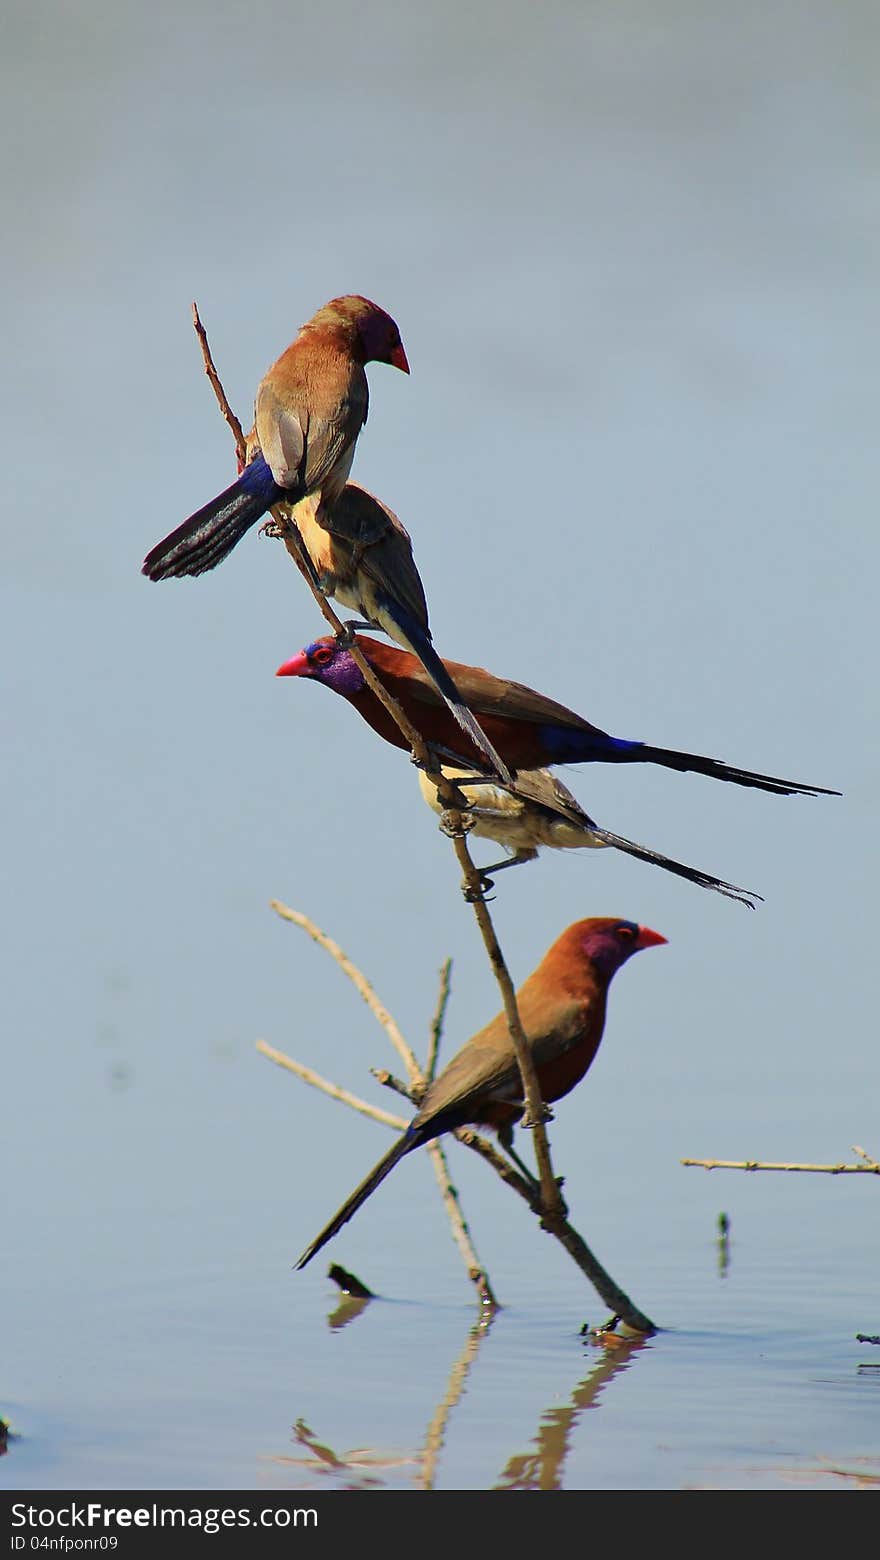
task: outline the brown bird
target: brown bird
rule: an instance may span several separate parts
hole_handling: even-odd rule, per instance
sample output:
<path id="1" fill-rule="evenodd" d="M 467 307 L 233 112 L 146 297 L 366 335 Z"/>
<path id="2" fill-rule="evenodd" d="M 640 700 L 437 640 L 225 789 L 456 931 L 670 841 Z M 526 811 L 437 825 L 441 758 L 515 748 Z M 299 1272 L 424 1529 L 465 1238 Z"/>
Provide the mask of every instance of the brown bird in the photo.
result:
<path id="1" fill-rule="evenodd" d="M 331 300 L 302 327 L 297 337 L 266 373 L 258 388 L 255 403 L 255 435 L 259 450 L 230 487 L 193 515 L 149 552 L 141 570 L 153 580 L 204 573 L 224 559 L 250 527 L 278 501 L 295 503 L 308 494 L 321 492 L 321 521 L 332 527 L 332 510 L 345 485 L 352 464 L 355 443 L 368 414 L 368 387 L 364 365 L 374 360 L 410 372 L 397 325 L 386 312 L 364 297 L 349 295 Z"/>
<path id="2" fill-rule="evenodd" d="M 711 889 L 754 908 L 753 900 L 761 897 L 602 828 L 590 818 L 567 787 L 546 768 L 518 771 L 512 787 L 500 786 L 487 779 L 476 779 L 472 771 L 444 765 L 441 772 L 448 778 L 456 780 L 468 804 L 467 817 L 474 837 L 491 839 L 513 853 L 508 858 L 479 868 L 483 893 L 492 887 L 491 874 L 537 859 L 540 848 L 568 849 L 613 847 L 636 858 L 658 866 L 701 887 Z M 424 771 L 419 771 L 419 782 L 424 800 L 441 818 L 441 828 L 446 813 L 434 783 Z"/>
<path id="3" fill-rule="evenodd" d="M 574 923 L 559 937 L 517 993 L 517 1006 L 545 1103 L 561 1099 L 584 1077 L 598 1050 L 604 1027 L 608 986 L 616 971 L 635 952 L 667 942 L 661 934 L 634 922 L 612 918 L 589 918 Z M 302 1269 L 348 1221 L 405 1155 L 445 1132 L 469 1123 L 494 1127 L 503 1145 L 509 1147 L 514 1126 L 524 1110 L 520 1072 L 503 1011 L 468 1041 L 429 1088 L 412 1123 L 302 1254 L 295 1266 Z"/>
<path id="4" fill-rule="evenodd" d="M 444 665 L 482 728 L 510 771 L 535 770 L 555 764 L 599 761 L 618 764 L 651 763 L 682 772 L 692 771 L 717 779 L 780 794 L 840 794 L 822 788 L 749 771 L 709 757 L 652 746 L 641 741 L 614 737 L 562 705 L 528 687 L 493 675 L 484 669 L 446 660 Z M 415 657 L 362 634 L 355 641 L 370 665 L 403 709 L 411 723 L 439 754 L 458 763 L 484 767 L 479 753 L 455 726 Z M 280 667 L 276 675 L 314 678 L 348 700 L 379 735 L 396 747 L 407 746 L 391 716 L 368 687 L 348 648 L 329 635 L 317 640 Z"/>

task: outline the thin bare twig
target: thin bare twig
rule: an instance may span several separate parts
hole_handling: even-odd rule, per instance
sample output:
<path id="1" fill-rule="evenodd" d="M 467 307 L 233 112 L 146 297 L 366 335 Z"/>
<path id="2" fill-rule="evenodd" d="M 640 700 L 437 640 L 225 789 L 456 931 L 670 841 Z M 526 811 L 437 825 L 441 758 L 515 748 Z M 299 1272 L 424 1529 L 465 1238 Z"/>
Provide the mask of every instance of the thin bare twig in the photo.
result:
<path id="1" fill-rule="evenodd" d="M 303 912 L 291 908 L 278 900 L 272 900 L 269 905 L 281 918 L 290 922 L 302 929 L 331 956 L 353 985 L 385 1032 L 403 1062 L 412 1081 L 421 1079 L 421 1069 L 413 1051 L 404 1038 L 398 1026 L 386 1007 L 382 1004 L 370 982 L 330 936 L 322 931 L 312 919 Z"/>
<path id="2" fill-rule="evenodd" d="M 293 1073 L 305 1082 L 331 1097 L 348 1105 L 356 1111 L 398 1131 L 405 1130 L 408 1123 L 405 1119 L 385 1111 L 362 1100 L 349 1091 L 334 1084 L 317 1073 L 259 1039 L 256 1043 L 256 1049 L 270 1060 Z"/>
<path id="3" fill-rule="evenodd" d="M 437 1004 L 431 1025 L 429 1046 L 425 1069 L 425 1076 L 428 1084 L 434 1081 L 440 1043 L 449 995 L 452 961 L 451 957 L 446 957 L 440 972 L 440 983 Z"/>
<path id="4" fill-rule="evenodd" d="M 488 908 L 480 890 L 480 876 L 472 861 L 464 834 L 455 833 L 452 837 L 456 854 L 470 892 L 474 911 L 487 953 L 501 993 L 509 1030 L 523 1082 L 526 1109 L 520 1125 L 533 1128 L 535 1154 L 539 1172 L 544 1212 L 548 1226 L 555 1234 L 555 1221 L 564 1221 L 566 1211 L 553 1170 L 544 1122 L 552 1118 L 552 1112 L 544 1105 L 533 1060 L 518 1012 L 515 990 L 500 948 Z"/>
<path id="5" fill-rule="evenodd" d="M 246 439 L 241 424 L 230 406 L 215 366 L 205 330 L 201 320 L 196 302 L 192 303 L 193 323 L 200 343 L 205 371 L 210 382 L 222 414 L 233 435 L 240 464 L 245 465 L 247 457 Z"/>
<path id="6" fill-rule="evenodd" d="M 329 954 L 348 977 L 388 1036 L 404 1063 L 411 1081 L 408 1090 L 394 1080 L 399 1090 L 411 1099 L 419 1098 L 425 1091 L 425 1078 L 416 1058 L 391 1015 L 365 976 L 336 943 L 306 915 L 275 900 L 270 904 L 281 917 L 304 930 Z M 476 1287 L 483 1307 L 496 1308 L 497 1302 L 488 1275 L 479 1259 L 462 1212 L 457 1193 L 450 1180 L 447 1163 L 440 1143 L 433 1139 L 427 1146 L 450 1221 L 453 1238 L 463 1258 L 469 1277 Z M 284 1064 L 310 1082 L 359 1109 L 364 1105 L 334 1085 L 327 1085 L 308 1069 L 289 1059 Z M 368 1108 L 364 1111 L 404 1129 L 408 1122 Z M 273 1053 L 273 1059 L 278 1060 L 284 1053 Z M 257 1049 L 269 1051 L 261 1041 Z"/>
<path id="7" fill-rule="evenodd" d="M 477 1288 L 484 1307 L 494 1312 L 498 1304 L 487 1275 L 477 1257 L 468 1226 L 462 1210 L 458 1193 L 450 1177 L 446 1155 L 440 1140 L 434 1140 L 430 1145 L 430 1155 L 441 1195 L 449 1217 L 453 1236 L 466 1267 L 470 1278 Z"/>
<path id="8" fill-rule="evenodd" d="M 418 1105 L 420 1091 L 417 1087 L 408 1085 L 387 1070 L 370 1067 L 370 1071 L 372 1075 L 381 1085 L 389 1088 Z"/>
<path id="9" fill-rule="evenodd" d="M 880 1175 L 880 1163 L 868 1159 L 868 1163 L 843 1163 L 829 1164 L 789 1162 L 734 1161 L 717 1159 L 697 1159 L 685 1158 L 680 1161 L 681 1165 L 700 1167 L 710 1170 L 719 1169 L 728 1169 L 744 1171 L 821 1173 L 834 1175 L 851 1174 L 869 1174 Z"/>
<path id="10" fill-rule="evenodd" d="M 648 1335 L 654 1334 L 656 1330 L 650 1319 L 638 1309 L 604 1269 L 581 1236 L 564 1216 L 553 1219 L 552 1232 L 592 1284 L 601 1298 L 628 1331 Z M 492 1144 L 468 1127 L 455 1129 L 454 1136 L 493 1166 L 504 1181 L 526 1201 L 534 1213 L 546 1223 L 541 1192 L 524 1180 Z"/>

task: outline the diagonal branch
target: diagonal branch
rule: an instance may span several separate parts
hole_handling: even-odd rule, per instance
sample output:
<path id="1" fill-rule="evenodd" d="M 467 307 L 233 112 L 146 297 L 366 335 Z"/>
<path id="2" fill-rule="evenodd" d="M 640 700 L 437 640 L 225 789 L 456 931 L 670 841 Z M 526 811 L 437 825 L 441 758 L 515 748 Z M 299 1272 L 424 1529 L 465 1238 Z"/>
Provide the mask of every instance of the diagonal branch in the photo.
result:
<path id="1" fill-rule="evenodd" d="M 206 332 L 201 320 L 195 300 L 192 304 L 192 315 L 194 327 L 200 344 L 205 371 L 210 382 L 222 414 L 233 435 L 238 459 L 242 466 L 246 463 L 247 455 L 246 439 L 240 422 L 230 406 L 215 366 L 208 341 Z"/>
<path id="2" fill-rule="evenodd" d="M 480 876 L 471 859 L 464 833 L 452 835 L 453 844 L 469 890 L 469 895 L 490 962 L 502 995 L 503 1004 L 523 1083 L 526 1110 L 520 1125 L 533 1128 L 535 1153 L 538 1166 L 544 1212 L 548 1228 L 554 1229 L 557 1221 L 564 1221 L 566 1211 L 553 1171 L 548 1140 L 544 1122 L 552 1118 L 552 1113 L 543 1103 L 534 1063 L 518 1012 L 514 987 L 501 950 L 485 900 L 480 890 Z"/>
<path id="3" fill-rule="evenodd" d="M 415 1055 L 403 1036 L 396 1022 L 379 998 L 369 981 L 332 938 L 320 929 L 312 919 L 303 912 L 291 908 L 277 900 L 272 900 L 269 905 L 281 918 L 301 928 L 330 955 L 351 982 L 385 1032 L 401 1059 L 412 1082 L 421 1081 L 421 1070 Z"/>
<path id="4" fill-rule="evenodd" d="M 302 912 L 294 910 L 277 900 L 270 903 L 281 917 L 304 930 L 330 955 L 351 981 L 385 1031 L 403 1061 L 410 1079 L 409 1088 L 395 1080 L 399 1091 L 416 1100 L 424 1093 L 426 1080 L 418 1062 L 395 1021 L 365 976 L 336 943 Z M 445 1154 L 439 1141 L 433 1140 L 427 1147 L 450 1222 L 453 1238 L 463 1258 L 469 1277 L 476 1287 L 483 1307 L 494 1310 L 498 1304 L 487 1273 L 479 1259 L 461 1209 L 459 1198 L 450 1178 Z M 346 1091 L 322 1079 L 309 1069 L 258 1041 L 257 1049 L 331 1096 L 376 1119 L 405 1131 L 408 1122 L 368 1106 Z"/>
<path id="5" fill-rule="evenodd" d="M 582 1237 L 568 1221 L 565 1215 L 558 1216 L 551 1226 L 545 1215 L 542 1194 L 536 1185 L 527 1181 L 493 1143 L 469 1127 L 454 1128 L 452 1136 L 491 1165 L 501 1179 L 525 1201 L 531 1210 L 560 1242 L 594 1287 L 602 1300 L 629 1332 L 651 1335 L 656 1331 L 653 1323 L 639 1310 L 605 1270 Z M 407 1094 L 405 1086 L 391 1075 L 373 1070 L 377 1079 L 397 1092 Z"/>
<path id="6" fill-rule="evenodd" d="M 603 1301 L 613 1312 L 615 1323 L 620 1322 L 627 1330 L 652 1336 L 656 1330 L 650 1319 L 639 1310 L 601 1265 L 584 1240 L 563 1214 L 554 1216 L 552 1222 L 545 1213 L 542 1194 L 524 1180 L 490 1142 L 469 1128 L 455 1129 L 454 1136 L 493 1166 L 504 1181 L 522 1197 L 548 1230 L 554 1235 L 592 1284 Z"/>
<path id="7" fill-rule="evenodd" d="M 440 970 L 440 984 L 437 1003 L 431 1026 L 429 1046 L 425 1069 L 425 1077 L 428 1084 L 434 1081 L 440 1042 L 450 990 L 450 981 L 452 961 L 448 956 Z"/>
<path id="8" fill-rule="evenodd" d="M 325 1079 L 316 1072 L 259 1039 L 256 1043 L 256 1049 L 270 1060 L 293 1073 L 305 1082 L 337 1100 L 348 1105 L 356 1111 L 398 1131 L 405 1130 L 408 1123 L 404 1118 L 392 1114 L 362 1100 L 347 1090 Z"/>

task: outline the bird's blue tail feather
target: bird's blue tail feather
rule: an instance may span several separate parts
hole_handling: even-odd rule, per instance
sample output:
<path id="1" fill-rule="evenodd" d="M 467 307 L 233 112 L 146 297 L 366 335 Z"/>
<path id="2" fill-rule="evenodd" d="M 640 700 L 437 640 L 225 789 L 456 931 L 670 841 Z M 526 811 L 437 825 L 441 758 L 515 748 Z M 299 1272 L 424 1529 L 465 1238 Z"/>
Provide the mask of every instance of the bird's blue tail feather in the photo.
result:
<path id="1" fill-rule="evenodd" d="M 418 657 L 459 725 L 488 760 L 504 783 L 511 783 L 510 772 L 465 702 L 452 677 L 437 653 L 424 629 L 412 620 L 398 601 L 387 598 L 382 601 L 383 610 L 391 619 L 399 632 L 393 635 Z"/>
<path id="2" fill-rule="evenodd" d="M 545 754 L 544 763 L 569 763 L 597 761 L 615 763 L 646 762 L 681 772 L 693 772 L 724 781 L 777 794 L 837 795 L 839 792 L 746 770 L 706 756 L 655 747 L 642 742 L 614 738 L 595 728 L 586 730 L 549 724 L 540 728 Z"/>
<path id="3" fill-rule="evenodd" d="M 179 576 L 195 576 L 213 568 L 227 556 L 241 538 L 284 493 L 277 485 L 264 458 L 260 455 L 242 471 L 235 483 L 190 517 L 151 550 L 144 561 L 142 572 L 154 581 Z"/>

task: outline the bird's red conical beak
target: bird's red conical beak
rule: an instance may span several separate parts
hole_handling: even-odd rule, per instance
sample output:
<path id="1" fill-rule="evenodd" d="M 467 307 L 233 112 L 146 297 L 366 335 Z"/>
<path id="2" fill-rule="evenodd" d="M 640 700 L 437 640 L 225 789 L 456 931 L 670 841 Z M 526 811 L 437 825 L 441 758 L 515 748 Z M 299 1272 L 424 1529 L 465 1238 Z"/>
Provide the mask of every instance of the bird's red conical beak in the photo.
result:
<path id="1" fill-rule="evenodd" d="M 654 946 L 665 945 L 669 940 L 657 932 L 645 926 L 639 926 L 638 933 L 635 944 L 636 950 L 642 950 Z"/>
<path id="2" fill-rule="evenodd" d="M 409 375 L 410 370 L 405 351 L 401 342 L 393 350 L 389 361 L 391 365 Z"/>
<path id="3" fill-rule="evenodd" d="M 309 670 L 309 662 L 306 652 L 302 651 L 278 667 L 275 676 L 296 676 L 308 674 Z"/>

